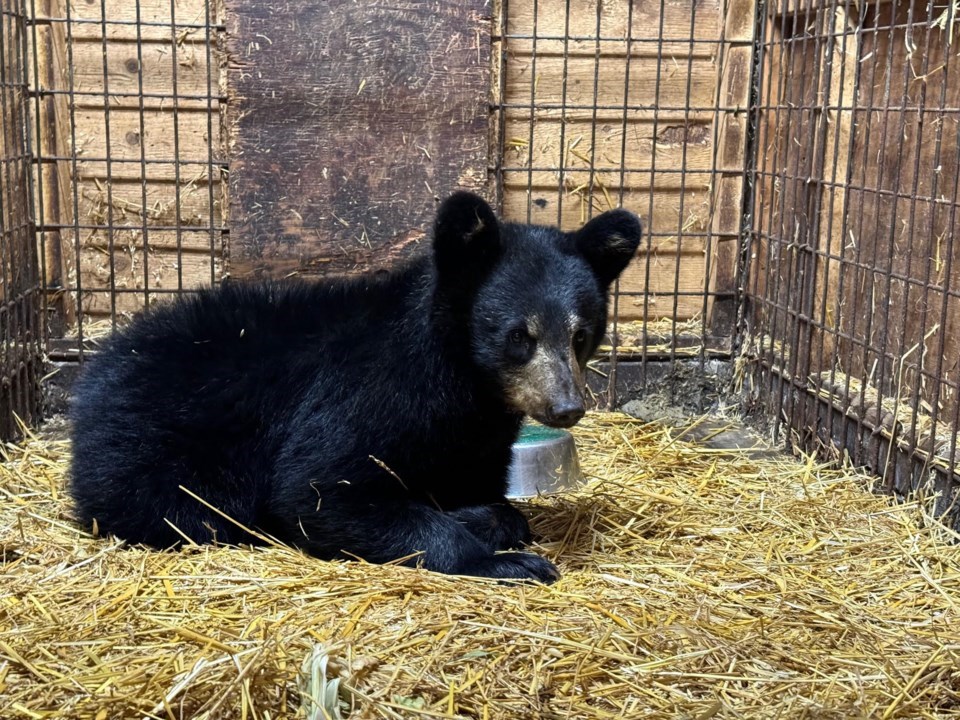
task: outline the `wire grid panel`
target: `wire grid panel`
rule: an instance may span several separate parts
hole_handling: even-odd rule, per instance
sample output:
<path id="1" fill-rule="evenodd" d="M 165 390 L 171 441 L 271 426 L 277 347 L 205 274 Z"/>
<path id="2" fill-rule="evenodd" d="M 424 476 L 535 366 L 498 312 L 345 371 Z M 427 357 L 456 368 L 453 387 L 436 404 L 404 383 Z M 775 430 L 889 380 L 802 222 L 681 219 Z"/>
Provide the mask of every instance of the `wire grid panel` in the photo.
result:
<path id="1" fill-rule="evenodd" d="M 755 27 L 754 2 L 711 0 L 695 3 L 661 0 L 502 0 L 494 14 L 494 144 L 498 162 L 493 169 L 497 195 L 508 219 L 574 228 L 605 209 L 622 206 L 641 214 L 647 231 L 637 260 L 627 269 L 615 290 L 611 355 L 638 359 L 692 357 L 729 354 L 734 329 L 739 273 L 739 249 L 747 143 L 746 134 Z"/>
<path id="2" fill-rule="evenodd" d="M 37 184 L 37 221 L 41 231 L 50 351 L 55 356 L 82 354 L 86 340 L 97 337 L 159 296 L 183 292 L 221 279 L 225 232 L 222 192 L 226 164 L 221 135 L 222 87 L 220 49 L 222 8 L 217 0 L 34 0 L 31 42 L 35 153 L 42 169 Z"/>
<path id="3" fill-rule="evenodd" d="M 31 199 L 28 189 L 31 183 L 32 168 L 29 150 L 28 88 L 26 28 L 26 12 L 23 2 L 0 5 L 0 146 L 0 300 L 0 430 L 0 438 L 7 439 L 18 432 L 17 417 L 29 426 L 39 415 L 39 379 L 42 369 L 40 338 L 41 332 L 39 312 L 41 293 Z"/>
<path id="4" fill-rule="evenodd" d="M 952 241 L 958 230 L 958 141 L 960 137 L 960 73 L 954 4 L 909 0 L 882 2 L 779 0 L 765 5 L 761 30 L 753 202 L 754 256 L 748 291 L 753 331 L 748 350 L 763 368 L 760 389 L 777 424 L 784 423 L 803 447 L 828 447 L 876 470 L 896 492 L 937 491 L 940 512 L 953 503 L 960 354 L 959 246 Z"/>

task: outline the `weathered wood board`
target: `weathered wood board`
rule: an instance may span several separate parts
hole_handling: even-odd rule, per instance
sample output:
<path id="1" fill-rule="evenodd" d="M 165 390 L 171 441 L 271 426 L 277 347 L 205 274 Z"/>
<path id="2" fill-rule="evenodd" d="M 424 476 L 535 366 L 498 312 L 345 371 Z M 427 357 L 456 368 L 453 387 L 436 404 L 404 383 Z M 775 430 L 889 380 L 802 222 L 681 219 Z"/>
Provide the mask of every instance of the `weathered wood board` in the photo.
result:
<path id="1" fill-rule="evenodd" d="M 0 356 L 0 437 L 6 441 L 19 432 L 19 423 L 33 424 L 39 417 L 39 378 L 43 367 L 39 340 L 42 334 L 42 325 L 39 318 L 41 281 L 29 187 L 31 159 L 28 146 L 29 118 L 27 109 L 30 99 L 25 89 L 28 72 L 20 52 L 27 27 L 21 14 L 21 6 L 4 6 L 0 15 L 0 65 L 4 79 L 0 86 L 0 301 L 0 337 L 3 341 Z"/>
<path id="2" fill-rule="evenodd" d="M 753 0 L 730 0 L 726 9 L 724 38 L 726 42 L 722 49 L 722 59 L 719 70 L 719 107 L 714 120 L 714 134 L 717 144 L 714 162 L 717 175 L 712 190 L 711 228 L 715 251 L 709 261 L 709 274 L 706 287 L 718 293 L 718 299 L 707 297 L 707 321 L 713 334 L 732 338 L 736 319 L 740 228 L 743 208 L 748 128 L 748 108 L 753 77 L 754 39 L 757 7 Z"/>
<path id="3" fill-rule="evenodd" d="M 295 273 L 357 272 L 386 267 L 410 253 L 428 233 L 438 199 L 457 188 L 481 191 L 486 187 L 488 154 L 489 7 L 485 0 L 377 3 L 301 0 L 227 0 L 231 244 L 228 270 L 232 277 L 279 276 Z"/>

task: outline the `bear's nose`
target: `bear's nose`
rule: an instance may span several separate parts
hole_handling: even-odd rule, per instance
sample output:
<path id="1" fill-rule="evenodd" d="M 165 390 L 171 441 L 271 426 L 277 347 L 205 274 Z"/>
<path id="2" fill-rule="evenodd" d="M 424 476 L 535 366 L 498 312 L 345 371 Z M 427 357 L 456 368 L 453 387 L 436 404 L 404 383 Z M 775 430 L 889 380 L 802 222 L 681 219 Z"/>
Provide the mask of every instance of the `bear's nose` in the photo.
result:
<path id="1" fill-rule="evenodd" d="M 547 424 L 556 427 L 568 428 L 576 424 L 585 415 L 585 409 L 581 403 L 567 403 L 565 404 L 552 406 L 548 411 L 547 416 Z"/>

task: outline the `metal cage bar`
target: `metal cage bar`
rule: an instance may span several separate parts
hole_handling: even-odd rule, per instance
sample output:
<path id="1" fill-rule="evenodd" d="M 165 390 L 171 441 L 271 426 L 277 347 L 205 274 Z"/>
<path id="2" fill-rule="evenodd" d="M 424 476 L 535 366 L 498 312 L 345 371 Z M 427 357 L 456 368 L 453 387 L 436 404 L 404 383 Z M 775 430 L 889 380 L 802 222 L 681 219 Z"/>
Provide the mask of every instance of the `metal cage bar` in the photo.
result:
<path id="1" fill-rule="evenodd" d="M 611 408 L 640 391 L 661 390 L 664 371 L 692 360 L 694 371 L 706 372 L 710 358 L 731 358 L 735 319 L 713 322 L 715 303 L 735 301 L 742 272 L 739 219 L 747 192 L 737 193 L 733 201 L 737 221 L 731 237 L 737 249 L 724 258 L 726 282 L 721 288 L 716 280 L 720 242 L 730 240 L 715 227 L 717 215 L 729 209 L 721 204 L 718 188 L 722 174 L 735 175 L 743 189 L 747 184 L 745 136 L 739 168 L 719 170 L 722 145 L 730 142 L 728 119 L 748 116 L 747 102 L 732 102 L 726 93 L 729 48 L 736 42 L 751 44 L 752 37 L 734 39 L 726 35 L 727 26 L 750 5 L 729 0 L 680 6 L 662 0 L 627 4 L 622 15 L 607 15 L 602 3 L 582 0 L 538 0 L 532 3 L 502 2 L 495 4 L 496 83 L 492 111 L 497 131 L 491 172 L 502 211 L 508 219 L 556 224 L 568 230 L 609 207 L 626 206 L 644 218 L 645 233 L 634 268 L 613 287 L 607 343 L 592 372 L 603 378 L 600 404 Z M 675 399 L 682 399 L 671 380 L 667 392 Z M 553 82 L 543 82 L 550 69 L 558 73 Z M 622 379 L 618 367 L 623 363 L 629 364 Z"/>

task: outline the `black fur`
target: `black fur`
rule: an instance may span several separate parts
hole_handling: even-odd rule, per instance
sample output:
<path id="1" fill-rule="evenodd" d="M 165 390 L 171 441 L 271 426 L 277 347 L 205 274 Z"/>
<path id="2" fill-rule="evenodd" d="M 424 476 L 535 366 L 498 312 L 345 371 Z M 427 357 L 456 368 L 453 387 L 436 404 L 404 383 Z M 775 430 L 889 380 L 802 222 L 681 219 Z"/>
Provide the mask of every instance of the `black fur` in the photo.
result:
<path id="1" fill-rule="evenodd" d="M 125 539 L 162 548 L 179 544 L 182 533 L 198 542 L 252 542 L 252 537 L 181 490 L 181 485 L 247 527 L 262 531 L 322 558 L 360 557 L 375 563 L 400 560 L 445 573 L 552 581 L 558 576 L 552 563 L 526 552 L 494 553 L 529 542 L 528 522 L 504 498 L 506 470 L 524 411 L 506 400 L 507 389 L 519 377 L 507 330 L 535 311 L 556 335 L 563 315 L 578 312 L 588 327 L 574 353 L 581 366 L 599 342 L 606 318 L 606 288 L 633 256 L 641 231 L 636 217 L 623 211 L 607 213 L 572 235 L 546 228 L 498 223 L 490 208 L 476 196 L 458 192 L 440 207 L 433 252 L 388 275 L 314 283 L 228 284 L 154 308 L 114 335 L 84 371 L 72 406 L 73 460 L 71 487 L 82 522 Z"/>

